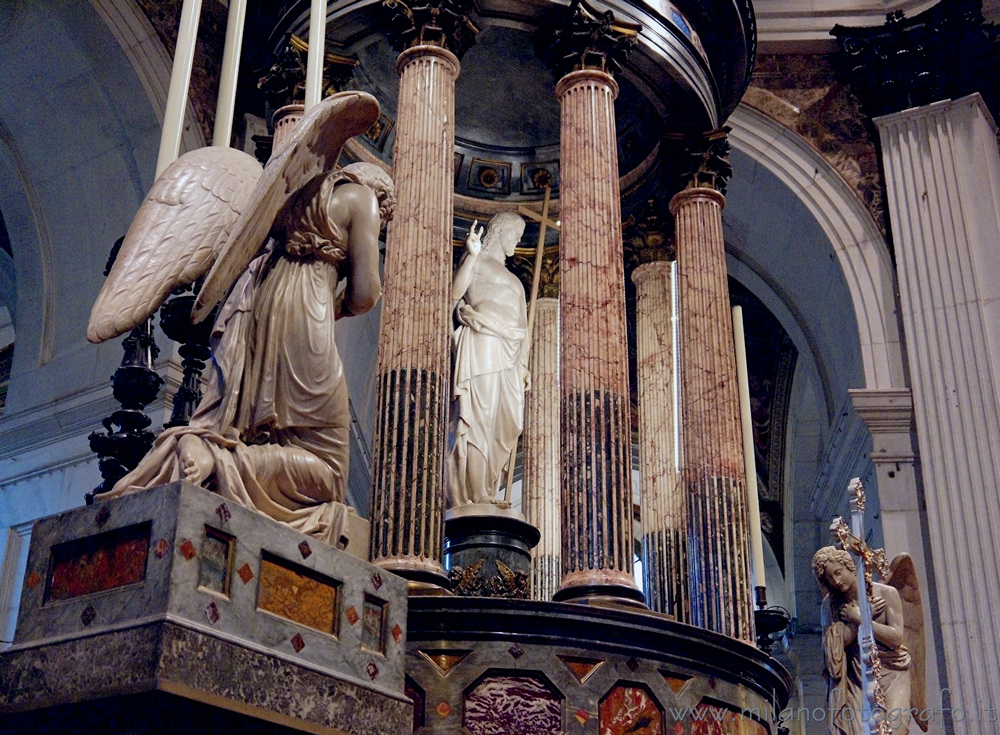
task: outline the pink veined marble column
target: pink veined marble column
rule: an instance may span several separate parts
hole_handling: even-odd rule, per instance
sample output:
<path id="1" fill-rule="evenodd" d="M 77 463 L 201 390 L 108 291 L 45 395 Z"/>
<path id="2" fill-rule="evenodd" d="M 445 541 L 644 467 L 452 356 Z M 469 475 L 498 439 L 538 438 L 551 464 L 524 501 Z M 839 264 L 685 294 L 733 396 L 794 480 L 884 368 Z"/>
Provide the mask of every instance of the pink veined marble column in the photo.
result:
<path id="1" fill-rule="evenodd" d="M 614 103 L 619 87 L 606 72 L 585 69 L 568 73 L 558 83 L 556 93 L 561 105 L 560 367 L 563 463 L 561 480 L 563 527 L 562 563 L 563 579 L 555 600 L 600 597 L 643 600 L 633 576 L 633 531 L 630 417 L 620 205 Z"/>
<path id="2" fill-rule="evenodd" d="M 527 521 L 540 530 L 540 542 L 532 550 L 530 589 L 532 599 L 550 600 L 558 587 L 561 575 L 560 564 L 561 539 L 560 494 L 559 339 L 559 301 L 555 298 L 539 298 L 537 302 L 529 363 L 531 390 L 526 393 L 524 430 L 522 439 L 524 450 L 522 482 L 522 503 Z"/>
<path id="3" fill-rule="evenodd" d="M 750 575 L 748 519 L 731 308 L 729 300 L 722 225 L 723 195 L 714 189 L 699 186 L 678 193 L 669 204 L 675 218 L 679 300 L 679 334 L 682 432 L 682 481 L 687 499 L 691 623 L 752 643 L 754 638 Z"/>
<path id="4" fill-rule="evenodd" d="M 636 286 L 636 322 L 639 413 L 639 457 L 640 463 L 643 572 L 647 603 L 652 610 L 672 615 L 677 621 L 688 622 L 690 618 L 687 575 L 686 537 L 687 533 L 685 499 L 678 472 L 675 448 L 676 435 L 674 359 L 673 292 L 670 261 L 655 261 L 641 265 L 634 270 L 632 279 Z"/>
<path id="5" fill-rule="evenodd" d="M 401 53 L 396 64 L 400 79 L 394 166 L 397 206 L 387 239 L 381 333 L 377 366 L 375 441 L 373 451 L 373 494 L 371 528 L 371 558 L 373 563 L 415 581 L 447 586 L 443 565 L 443 460 L 445 456 L 450 367 L 450 306 L 453 196 L 454 88 L 460 65 L 454 54 L 437 46 L 415 46 Z"/>

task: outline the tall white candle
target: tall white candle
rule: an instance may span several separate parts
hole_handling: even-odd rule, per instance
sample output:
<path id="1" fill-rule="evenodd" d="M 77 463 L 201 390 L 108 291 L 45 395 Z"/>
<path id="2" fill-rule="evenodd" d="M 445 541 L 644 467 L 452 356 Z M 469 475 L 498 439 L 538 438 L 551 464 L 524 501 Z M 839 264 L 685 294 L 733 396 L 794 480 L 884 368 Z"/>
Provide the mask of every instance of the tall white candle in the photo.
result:
<path id="1" fill-rule="evenodd" d="M 232 131 L 236 91 L 242 47 L 242 40 L 246 11 L 246 0 L 230 0 L 229 6 L 226 37 L 213 134 L 213 146 L 229 147 Z"/>
<path id="2" fill-rule="evenodd" d="M 754 579 L 756 587 L 766 587 L 762 536 L 761 529 L 755 458 L 750 403 L 744 329 L 741 306 L 735 306 L 732 310 L 735 347 L 736 351 L 737 373 L 746 478 L 746 486 L 748 497 L 748 520 Z"/>
<path id="3" fill-rule="evenodd" d="M 182 10 L 164 119 L 156 171 L 157 178 L 179 155 L 189 85 L 201 8 L 201 0 L 184 0 Z"/>
<path id="4" fill-rule="evenodd" d="M 321 100 L 322 92 L 322 83 L 323 61 L 325 56 L 326 0 L 312 0 L 311 7 L 309 31 L 309 48 L 307 62 L 305 101 L 305 110 L 307 111 Z"/>

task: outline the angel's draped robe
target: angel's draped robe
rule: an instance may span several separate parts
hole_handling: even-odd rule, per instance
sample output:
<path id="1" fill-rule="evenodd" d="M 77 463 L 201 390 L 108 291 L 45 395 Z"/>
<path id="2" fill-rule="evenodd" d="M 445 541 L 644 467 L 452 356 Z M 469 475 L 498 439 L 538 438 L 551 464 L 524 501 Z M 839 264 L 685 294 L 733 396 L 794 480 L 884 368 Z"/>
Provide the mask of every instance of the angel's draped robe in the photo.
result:
<path id="1" fill-rule="evenodd" d="M 825 658 L 825 674 L 828 686 L 828 711 L 830 732 L 836 735 L 867 735 L 868 729 L 862 714 L 865 694 L 861 687 L 861 670 L 860 647 L 857 638 L 845 647 L 843 637 L 846 625 L 840 621 L 840 609 L 828 594 L 823 600 L 822 617 L 824 625 L 823 642 Z M 876 641 L 882 672 L 881 682 L 886 702 L 887 723 L 893 733 L 907 733 L 909 728 L 911 695 L 910 676 L 911 657 L 904 644 L 892 650 Z M 886 613 L 884 609 L 874 622 L 885 623 Z M 876 596 L 881 596 L 880 591 L 885 585 L 874 583 Z"/>
<path id="2" fill-rule="evenodd" d="M 213 361 L 202 400 L 189 426 L 164 431 L 139 466 L 116 485 L 109 497 L 181 478 L 177 449 L 180 438 L 189 433 L 202 438 L 214 458 L 215 470 L 210 485 L 221 495 L 334 545 L 343 545 L 349 509 L 344 505 L 348 469 L 350 416 L 343 367 L 334 339 L 337 310 L 337 290 L 348 244 L 340 226 L 327 216 L 328 200 L 337 184 L 349 180 L 340 171 L 313 179 L 297 195 L 281 228 L 275 228 L 274 250 L 257 257 L 236 282 L 217 319 L 213 334 Z"/>

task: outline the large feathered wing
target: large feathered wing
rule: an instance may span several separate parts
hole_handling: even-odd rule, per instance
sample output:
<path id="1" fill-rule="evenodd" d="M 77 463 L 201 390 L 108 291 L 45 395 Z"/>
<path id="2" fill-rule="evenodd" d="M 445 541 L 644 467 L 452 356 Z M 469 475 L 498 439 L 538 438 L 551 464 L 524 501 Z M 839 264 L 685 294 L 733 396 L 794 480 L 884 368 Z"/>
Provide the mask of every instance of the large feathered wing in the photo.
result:
<path id="1" fill-rule="evenodd" d="M 924 619 L 918 577 L 910 554 L 902 553 L 895 556 L 890 564 L 890 573 L 885 582 L 898 590 L 902 604 L 905 633 L 904 641 L 911 658 L 910 676 L 911 682 L 910 709 L 916 712 L 914 719 L 922 731 L 926 732 L 929 724 L 927 717 L 925 668 L 926 664 L 926 643 L 924 635 Z"/>
<path id="2" fill-rule="evenodd" d="M 375 98 L 364 92 L 345 92 L 330 96 L 309 110 L 296 125 L 266 166 L 249 202 L 204 283 L 192 313 L 195 322 L 203 320 L 226 294 L 239 275 L 257 254 L 264 243 L 278 214 L 296 192 L 318 174 L 331 170 L 336 164 L 344 144 L 350 138 L 366 131 L 378 120 L 379 106 Z"/>
<path id="3" fill-rule="evenodd" d="M 239 150 L 222 147 L 207 147 L 190 152 L 174 161 L 157 179 L 129 227 L 113 266 L 93 306 L 87 334 L 89 340 L 97 343 L 129 331 L 153 314 L 173 289 L 195 280 L 208 271 L 253 191 L 263 169 L 253 157 Z"/>

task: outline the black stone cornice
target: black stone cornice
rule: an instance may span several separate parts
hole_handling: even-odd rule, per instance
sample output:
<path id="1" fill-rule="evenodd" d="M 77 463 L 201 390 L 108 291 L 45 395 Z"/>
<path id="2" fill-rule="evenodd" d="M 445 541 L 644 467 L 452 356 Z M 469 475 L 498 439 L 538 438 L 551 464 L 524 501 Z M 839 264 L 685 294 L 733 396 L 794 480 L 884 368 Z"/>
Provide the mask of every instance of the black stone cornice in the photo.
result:
<path id="1" fill-rule="evenodd" d="M 836 25 L 831 33 L 839 43 L 838 72 L 860 98 L 867 114 L 876 117 L 947 99 L 956 99 L 979 91 L 994 116 L 1000 112 L 1000 28 L 983 20 L 980 0 L 944 0 L 937 5 L 911 18 L 906 18 L 901 11 L 888 14 L 884 26 L 855 28 Z"/>

